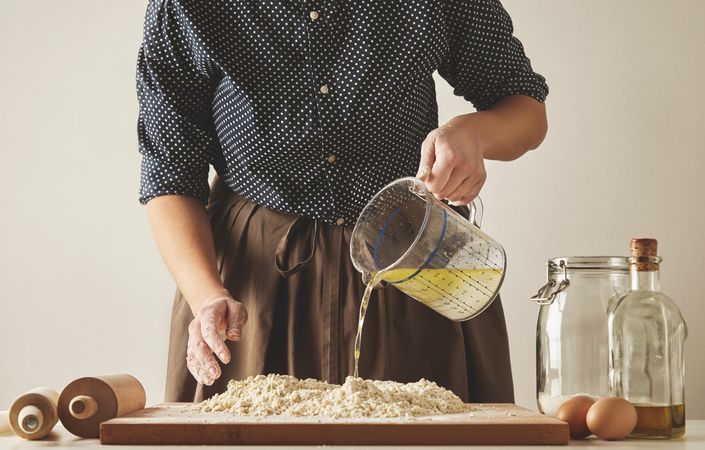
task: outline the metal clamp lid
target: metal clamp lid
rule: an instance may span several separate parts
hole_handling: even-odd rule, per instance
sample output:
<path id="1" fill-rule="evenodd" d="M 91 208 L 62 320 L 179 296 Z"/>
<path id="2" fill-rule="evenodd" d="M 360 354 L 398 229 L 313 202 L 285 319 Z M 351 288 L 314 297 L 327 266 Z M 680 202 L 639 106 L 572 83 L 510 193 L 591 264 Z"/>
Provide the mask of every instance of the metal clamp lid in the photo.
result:
<path id="1" fill-rule="evenodd" d="M 558 267 L 563 268 L 563 280 L 559 283 L 558 288 L 547 296 L 548 292 L 550 292 L 552 288 L 556 286 L 556 281 L 553 279 L 549 279 L 547 283 L 542 286 L 535 295 L 530 298 L 540 305 L 551 305 L 557 296 L 568 288 L 571 283 L 567 277 L 567 266 L 564 260 L 560 260 L 558 263 Z M 549 261 L 549 270 L 557 265 L 553 261 Z"/>

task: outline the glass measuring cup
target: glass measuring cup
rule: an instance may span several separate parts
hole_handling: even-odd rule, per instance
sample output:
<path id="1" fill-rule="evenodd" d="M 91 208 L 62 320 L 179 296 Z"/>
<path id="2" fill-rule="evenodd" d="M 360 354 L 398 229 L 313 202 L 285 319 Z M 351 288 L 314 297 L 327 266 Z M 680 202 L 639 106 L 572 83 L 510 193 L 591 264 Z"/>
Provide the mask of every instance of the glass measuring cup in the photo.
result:
<path id="1" fill-rule="evenodd" d="M 506 267 L 506 257 L 503 247 L 479 228 L 482 214 L 482 204 L 479 197 L 469 205 L 470 215 L 468 220 L 432 195 L 420 179 L 409 177 L 393 181 L 372 198 L 363 210 L 353 230 L 351 241 L 351 256 L 354 266 L 367 278 L 376 277 L 392 285 L 451 320 L 460 321 L 471 319 L 486 309 L 496 297 L 503 280 Z"/>

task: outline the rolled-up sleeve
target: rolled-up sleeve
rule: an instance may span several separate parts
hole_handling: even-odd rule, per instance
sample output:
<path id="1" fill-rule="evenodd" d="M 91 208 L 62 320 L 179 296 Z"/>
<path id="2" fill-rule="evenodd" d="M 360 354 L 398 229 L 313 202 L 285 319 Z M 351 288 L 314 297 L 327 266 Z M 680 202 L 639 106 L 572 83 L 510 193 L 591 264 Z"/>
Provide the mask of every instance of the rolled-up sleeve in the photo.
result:
<path id="1" fill-rule="evenodd" d="M 143 205 L 154 197 L 170 194 L 192 196 L 207 204 L 209 194 L 208 177 L 209 166 L 218 147 L 213 124 L 212 111 L 213 85 L 205 52 L 195 31 L 190 28 L 186 13 L 177 0 L 150 0 L 145 17 L 143 41 L 138 54 L 136 84 L 139 103 L 138 130 L 139 151 L 142 155 L 139 200 Z"/>
<path id="2" fill-rule="evenodd" d="M 533 71 L 522 44 L 513 34 L 513 25 L 510 17 L 499 0 L 450 0 L 446 2 L 449 43 L 447 56 L 438 69 L 439 73 L 454 89 L 455 95 L 461 96 L 472 103 L 477 110 L 486 110 L 498 101 L 510 95 L 527 95 L 543 103 L 548 93 L 548 87 L 543 76 Z"/>

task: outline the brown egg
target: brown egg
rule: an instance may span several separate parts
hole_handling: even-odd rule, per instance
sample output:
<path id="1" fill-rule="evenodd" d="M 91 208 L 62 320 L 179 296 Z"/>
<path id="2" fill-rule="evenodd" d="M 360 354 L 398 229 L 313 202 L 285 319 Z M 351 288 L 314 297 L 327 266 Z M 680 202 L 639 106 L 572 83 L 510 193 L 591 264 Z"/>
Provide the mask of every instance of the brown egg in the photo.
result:
<path id="1" fill-rule="evenodd" d="M 586 396 L 575 396 L 566 401 L 561 405 L 556 414 L 556 418 L 568 423 L 570 436 L 574 439 L 583 439 L 591 434 L 591 432 L 586 423 L 586 418 L 588 411 L 594 403 L 593 398 Z"/>
<path id="2" fill-rule="evenodd" d="M 614 440 L 623 439 L 631 433 L 636 425 L 637 419 L 637 412 L 633 405 L 628 401 L 624 399 L 615 397 L 608 397 L 599 400 L 589 409 L 586 420 L 590 431 L 600 438 L 606 440 Z"/>

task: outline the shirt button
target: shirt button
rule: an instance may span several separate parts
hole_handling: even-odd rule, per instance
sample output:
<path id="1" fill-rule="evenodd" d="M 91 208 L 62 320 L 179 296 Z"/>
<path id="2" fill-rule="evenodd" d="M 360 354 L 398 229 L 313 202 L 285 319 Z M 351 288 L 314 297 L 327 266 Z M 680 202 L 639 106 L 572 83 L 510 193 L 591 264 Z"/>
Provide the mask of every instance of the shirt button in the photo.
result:
<path id="1" fill-rule="evenodd" d="M 329 92 L 329 88 L 326 83 L 320 87 L 320 92 L 323 94 L 328 94 Z"/>
<path id="2" fill-rule="evenodd" d="M 319 14 L 316 10 L 310 12 L 310 16 L 311 20 L 315 21 L 315 20 L 319 18 Z"/>
<path id="3" fill-rule="evenodd" d="M 327 157 L 327 161 L 332 164 L 333 163 L 337 160 L 335 159 L 337 159 L 335 155 L 330 155 Z"/>
<path id="4" fill-rule="evenodd" d="M 339 218 L 336 220 L 336 224 L 339 225 L 343 225 L 345 223 L 345 219 L 343 218 Z"/>

